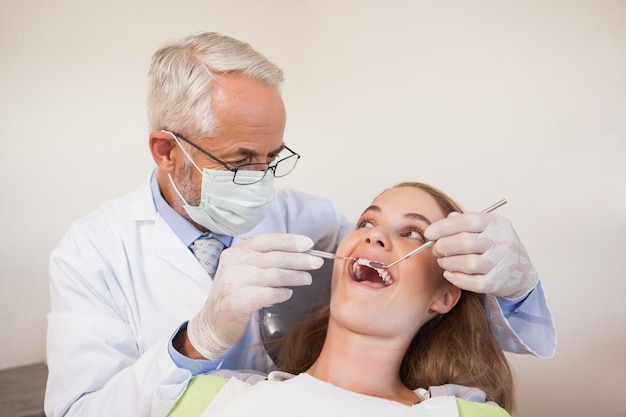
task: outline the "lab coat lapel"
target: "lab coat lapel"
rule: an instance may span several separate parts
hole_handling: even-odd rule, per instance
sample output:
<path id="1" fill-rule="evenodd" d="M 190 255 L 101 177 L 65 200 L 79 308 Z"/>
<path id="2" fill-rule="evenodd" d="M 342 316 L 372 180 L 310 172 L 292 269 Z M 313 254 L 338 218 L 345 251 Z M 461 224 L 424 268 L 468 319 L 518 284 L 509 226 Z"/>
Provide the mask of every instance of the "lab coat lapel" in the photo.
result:
<path id="1" fill-rule="evenodd" d="M 168 269 L 173 268 L 205 285 L 212 280 L 191 252 L 181 241 L 171 228 L 156 211 L 150 185 L 150 178 L 148 178 L 137 193 L 137 197 L 133 204 L 133 217 L 140 228 L 142 224 L 152 224 L 153 228 L 149 228 L 144 232 L 140 232 L 146 245 L 150 245 L 151 251 L 155 256 L 155 268 L 161 275 L 166 274 Z M 150 256 L 147 252 L 145 256 Z"/>
<path id="2" fill-rule="evenodd" d="M 165 221 L 159 216 L 155 222 L 152 240 L 154 247 L 155 253 L 159 259 L 197 281 L 203 283 L 210 282 L 211 279 L 190 250 L 184 245 Z"/>

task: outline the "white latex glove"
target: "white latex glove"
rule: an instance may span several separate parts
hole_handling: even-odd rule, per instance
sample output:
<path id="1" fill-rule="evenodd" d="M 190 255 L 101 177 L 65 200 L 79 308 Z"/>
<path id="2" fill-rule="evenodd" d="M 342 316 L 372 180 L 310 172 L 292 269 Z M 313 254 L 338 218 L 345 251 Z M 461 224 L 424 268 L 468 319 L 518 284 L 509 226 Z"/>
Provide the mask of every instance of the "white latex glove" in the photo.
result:
<path id="1" fill-rule="evenodd" d="M 245 333 L 252 315 L 261 308 L 286 301 L 291 297 L 293 290 L 284 286 L 302 286 L 311 284 L 311 274 L 305 271 L 318 269 L 323 265 L 323 259 L 308 254 L 302 253 L 314 246 L 312 240 L 306 236 L 291 234 L 266 234 L 251 238 L 222 252 L 211 290 L 203 308 L 188 324 L 187 335 L 193 347 L 205 358 L 212 360 L 222 357 L 228 348 L 237 342 Z"/>
<path id="2" fill-rule="evenodd" d="M 508 219 L 491 213 L 451 213 L 447 218 L 433 223 L 425 231 L 425 238 L 436 241 L 432 248 L 433 254 L 438 257 L 438 263 L 444 270 L 444 277 L 457 287 L 474 292 L 483 293 L 511 299 L 522 299 L 537 285 L 538 273 L 530 261 L 527 253 Z"/>

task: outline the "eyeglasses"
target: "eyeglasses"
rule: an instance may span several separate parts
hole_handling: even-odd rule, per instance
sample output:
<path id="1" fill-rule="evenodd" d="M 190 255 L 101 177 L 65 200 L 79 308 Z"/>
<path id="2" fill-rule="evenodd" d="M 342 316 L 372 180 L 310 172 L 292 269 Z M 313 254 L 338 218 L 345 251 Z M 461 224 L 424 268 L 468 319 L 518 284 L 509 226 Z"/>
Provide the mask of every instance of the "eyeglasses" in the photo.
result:
<path id="1" fill-rule="evenodd" d="M 239 185 L 248 185 L 256 183 L 262 180 L 270 169 L 275 178 L 283 177 L 289 174 L 295 167 L 301 156 L 285 145 L 281 151 L 281 155 L 285 149 L 290 155 L 271 163 L 250 163 L 242 164 L 235 168 L 231 167 L 227 164 L 198 145 L 188 139 L 182 135 L 172 131 L 165 130 L 192 146 L 230 171 L 234 173 L 233 182 Z M 255 175 L 248 175 L 252 170 L 263 174 Z"/>

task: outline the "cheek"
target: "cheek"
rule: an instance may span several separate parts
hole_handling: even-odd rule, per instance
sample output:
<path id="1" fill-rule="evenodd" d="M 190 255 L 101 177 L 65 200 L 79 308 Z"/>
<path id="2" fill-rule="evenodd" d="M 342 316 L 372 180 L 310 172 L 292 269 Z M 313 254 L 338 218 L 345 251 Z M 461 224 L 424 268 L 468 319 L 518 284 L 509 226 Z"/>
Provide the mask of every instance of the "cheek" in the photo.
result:
<path id="1" fill-rule="evenodd" d="M 431 282 L 438 283 L 442 280 L 446 281 L 444 277 L 443 279 L 443 274 L 444 270 L 440 267 L 435 256 L 430 256 L 423 264 L 423 273 L 433 281 Z"/>
<path id="2" fill-rule="evenodd" d="M 430 276 L 437 279 L 442 278 L 443 280 L 443 268 L 439 266 L 439 262 L 438 264 L 437 260 L 438 259 L 433 256 L 426 264 L 426 273 Z"/>
<path id="3" fill-rule="evenodd" d="M 430 254 L 424 254 L 424 256 L 416 260 L 413 270 L 415 274 L 418 274 L 418 276 L 427 277 L 427 280 L 431 280 L 433 281 L 443 276 L 443 269 L 439 265 L 436 257 Z"/>
<path id="4" fill-rule="evenodd" d="M 181 168 L 176 177 L 176 185 L 187 202 L 192 205 L 199 205 L 200 201 L 200 196 L 202 177 L 192 166 L 187 166 Z"/>
<path id="5" fill-rule="evenodd" d="M 344 262 L 339 262 L 335 261 L 333 265 L 333 270 L 331 280 L 331 292 L 334 293 L 337 289 L 338 284 L 339 286 L 339 282 L 344 274 L 344 270 L 345 268 Z"/>
<path id="6" fill-rule="evenodd" d="M 187 189 L 192 188 L 194 184 L 197 179 L 195 173 L 198 173 L 195 169 L 189 162 L 180 166 L 180 168 L 175 176 L 177 183 L 181 186 Z"/>
<path id="7" fill-rule="evenodd" d="M 425 257 L 414 263 L 413 267 L 402 272 L 402 279 L 409 277 L 406 281 L 407 287 L 405 288 L 407 295 L 414 297 L 415 299 L 419 298 L 423 301 L 427 303 L 447 281 L 443 276 L 443 269 L 438 264 L 434 255 L 427 258 Z"/>
<path id="8" fill-rule="evenodd" d="M 340 256 L 348 256 L 354 249 L 357 244 L 358 240 L 357 233 L 356 231 L 352 231 L 345 236 L 339 244 L 337 249 L 336 254 Z"/>

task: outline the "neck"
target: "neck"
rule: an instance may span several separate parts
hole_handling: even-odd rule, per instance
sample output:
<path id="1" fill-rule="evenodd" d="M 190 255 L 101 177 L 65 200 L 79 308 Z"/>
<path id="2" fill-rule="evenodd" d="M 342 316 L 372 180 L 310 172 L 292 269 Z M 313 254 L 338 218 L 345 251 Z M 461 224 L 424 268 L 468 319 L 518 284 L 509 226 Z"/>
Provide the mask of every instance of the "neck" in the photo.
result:
<path id="1" fill-rule="evenodd" d="M 319 357 L 307 372 L 316 378 L 351 391 L 408 404 L 415 404 L 419 399 L 415 393 L 401 383 L 399 369 L 407 347 L 406 340 L 392 340 L 373 336 L 352 333 L 333 324 L 331 320 L 325 342 Z"/>

